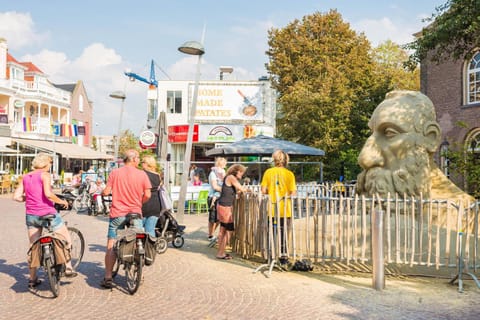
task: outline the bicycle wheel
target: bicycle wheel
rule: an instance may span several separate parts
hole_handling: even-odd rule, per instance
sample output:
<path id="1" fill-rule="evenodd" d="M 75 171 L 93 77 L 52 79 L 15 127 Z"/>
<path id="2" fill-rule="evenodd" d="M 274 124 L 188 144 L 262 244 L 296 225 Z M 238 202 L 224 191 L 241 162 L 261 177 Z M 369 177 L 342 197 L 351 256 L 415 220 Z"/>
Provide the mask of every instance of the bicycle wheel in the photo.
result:
<path id="1" fill-rule="evenodd" d="M 157 239 L 155 243 L 155 249 L 158 254 L 162 254 L 162 253 L 166 252 L 167 248 L 168 248 L 168 244 L 167 240 L 163 237 L 157 237 Z"/>
<path id="2" fill-rule="evenodd" d="M 112 270 L 112 278 L 116 277 L 116 276 L 118 273 L 120 267 L 120 263 L 118 259 L 116 258 L 114 262 L 114 264 Z"/>
<path id="3" fill-rule="evenodd" d="M 140 285 L 142 277 L 143 266 L 144 262 L 144 256 L 140 255 L 139 259 L 134 259 L 137 260 L 133 262 L 126 265 L 125 267 L 127 286 L 129 293 L 133 295 L 138 289 Z"/>
<path id="4" fill-rule="evenodd" d="M 60 286 L 59 281 L 59 275 L 56 268 L 55 267 L 52 256 L 44 260 L 44 267 L 46 270 L 51 292 L 53 293 L 54 297 L 58 297 L 59 293 Z"/>
<path id="5" fill-rule="evenodd" d="M 73 227 L 67 227 L 72 242 L 71 245 L 71 261 L 72 267 L 75 271 L 79 265 L 80 264 L 84 254 L 85 246 L 85 241 L 83 236 L 81 232 L 77 229 Z"/>
<path id="6" fill-rule="evenodd" d="M 72 204 L 72 209 L 78 212 L 79 210 L 80 212 L 82 200 L 82 196 L 80 195 L 81 196 L 77 196 L 74 200 Z"/>
<path id="7" fill-rule="evenodd" d="M 177 235 L 172 242 L 172 245 L 176 248 L 181 248 L 184 244 L 184 240 L 183 236 Z"/>

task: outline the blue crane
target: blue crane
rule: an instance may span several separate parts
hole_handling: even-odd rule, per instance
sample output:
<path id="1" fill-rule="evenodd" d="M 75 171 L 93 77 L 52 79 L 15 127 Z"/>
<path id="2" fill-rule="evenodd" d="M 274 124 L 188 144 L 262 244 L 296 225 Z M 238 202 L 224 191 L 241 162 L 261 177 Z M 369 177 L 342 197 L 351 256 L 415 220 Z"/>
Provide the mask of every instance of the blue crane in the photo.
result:
<path id="1" fill-rule="evenodd" d="M 150 86 L 154 86 L 156 89 L 158 86 L 158 82 L 155 77 L 155 67 L 154 69 L 155 64 L 153 58 L 151 61 L 150 74 L 150 78 L 148 81 L 146 78 L 142 77 L 135 73 L 131 72 L 124 72 L 124 73 L 131 81 L 138 80 L 144 82 L 150 85 Z"/>
<path id="2" fill-rule="evenodd" d="M 158 116 L 158 102 L 157 97 L 158 93 L 156 90 L 158 86 L 158 82 L 155 76 L 155 63 L 153 59 L 151 60 L 150 75 L 150 79 L 147 79 L 133 72 L 129 71 L 125 71 L 124 74 L 132 81 L 138 80 L 143 82 L 149 84 L 149 91 L 154 90 L 156 91 L 152 94 L 149 92 L 148 96 L 147 119 L 147 127 L 152 128 Z"/>

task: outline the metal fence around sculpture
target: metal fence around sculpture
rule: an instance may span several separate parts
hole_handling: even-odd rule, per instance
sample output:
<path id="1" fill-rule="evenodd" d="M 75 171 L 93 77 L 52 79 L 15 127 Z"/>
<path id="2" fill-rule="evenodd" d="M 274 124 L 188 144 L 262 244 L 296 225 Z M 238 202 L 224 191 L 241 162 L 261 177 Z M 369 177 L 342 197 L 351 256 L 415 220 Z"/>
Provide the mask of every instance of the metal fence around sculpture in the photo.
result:
<path id="1" fill-rule="evenodd" d="M 479 202 L 463 205 L 450 200 L 432 200 L 396 195 L 387 199 L 371 198 L 355 195 L 354 186 L 323 185 L 298 185 L 298 196 L 290 197 L 293 204 L 293 219 L 285 219 L 291 221 L 291 232 L 284 234 L 288 240 L 285 252 L 280 252 L 282 235 L 276 226 L 275 219 L 269 217 L 269 199 L 267 195 L 262 195 L 258 186 L 250 186 L 252 192 L 242 195 L 236 203 L 234 211 L 236 229 L 232 244 L 235 252 L 245 258 L 261 257 L 261 259 L 276 260 L 284 254 L 291 260 L 309 259 L 315 263 L 332 262 L 341 262 L 348 265 L 355 262 L 370 263 L 372 258 L 371 246 L 372 216 L 374 210 L 383 210 L 384 214 L 383 222 L 385 263 L 405 264 L 411 266 L 419 265 L 439 268 L 457 266 L 460 246 L 462 242 L 463 257 L 473 271 L 479 266 L 478 247 L 478 234 Z M 461 231 L 464 241 L 459 241 Z"/>

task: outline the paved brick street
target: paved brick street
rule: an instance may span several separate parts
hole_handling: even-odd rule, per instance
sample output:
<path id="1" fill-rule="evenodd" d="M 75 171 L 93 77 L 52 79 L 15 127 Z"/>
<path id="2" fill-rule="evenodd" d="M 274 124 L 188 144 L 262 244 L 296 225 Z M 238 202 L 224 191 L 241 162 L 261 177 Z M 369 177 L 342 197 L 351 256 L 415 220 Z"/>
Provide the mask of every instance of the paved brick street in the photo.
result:
<path id="1" fill-rule="evenodd" d="M 170 247 L 165 254 L 158 255 L 154 265 L 146 268 L 145 280 L 137 293 L 131 297 L 125 290 L 123 271 L 118 278 L 114 290 L 104 290 L 99 287 L 104 268 L 104 251 L 106 240 L 106 218 L 72 213 L 65 217 L 69 224 L 78 227 L 85 236 L 87 244 L 86 252 L 77 278 L 62 282 L 60 297 L 52 299 L 47 283 L 42 283 L 35 292 L 27 289 L 28 274 L 26 261 L 27 241 L 23 204 L 13 202 L 9 196 L 0 196 L 2 227 L 0 238 L 0 319 L 221 319 L 477 319 L 480 290 L 469 280 L 465 281 L 465 292 L 461 294 L 444 279 L 410 278 L 406 280 L 387 279 L 386 290 L 379 292 L 371 289 L 371 278 L 275 271 L 269 279 L 261 273 L 253 274 L 252 264 L 238 258 L 228 261 L 215 259 L 215 249 L 207 246 L 206 234 L 207 216 L 186 216 L 183 223 L 187 225 L 184 248 L 179 249 Z"/>

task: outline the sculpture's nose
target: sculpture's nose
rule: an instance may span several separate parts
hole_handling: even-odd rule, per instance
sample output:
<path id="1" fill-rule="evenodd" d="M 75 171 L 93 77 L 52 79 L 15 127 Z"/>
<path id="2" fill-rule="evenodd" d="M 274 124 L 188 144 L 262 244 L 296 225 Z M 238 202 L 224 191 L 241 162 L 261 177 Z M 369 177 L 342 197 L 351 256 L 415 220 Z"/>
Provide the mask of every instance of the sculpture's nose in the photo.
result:
<path id="1" fill-rule="evenodd" d="M 358 160 L 359 165 L 365 170 L 374 167 L 384 167 L 384 159 L 382 155 L 381 151 L 377 144 L 373 135 L 372 134 L 367 140 L 360 153 Z"/>

